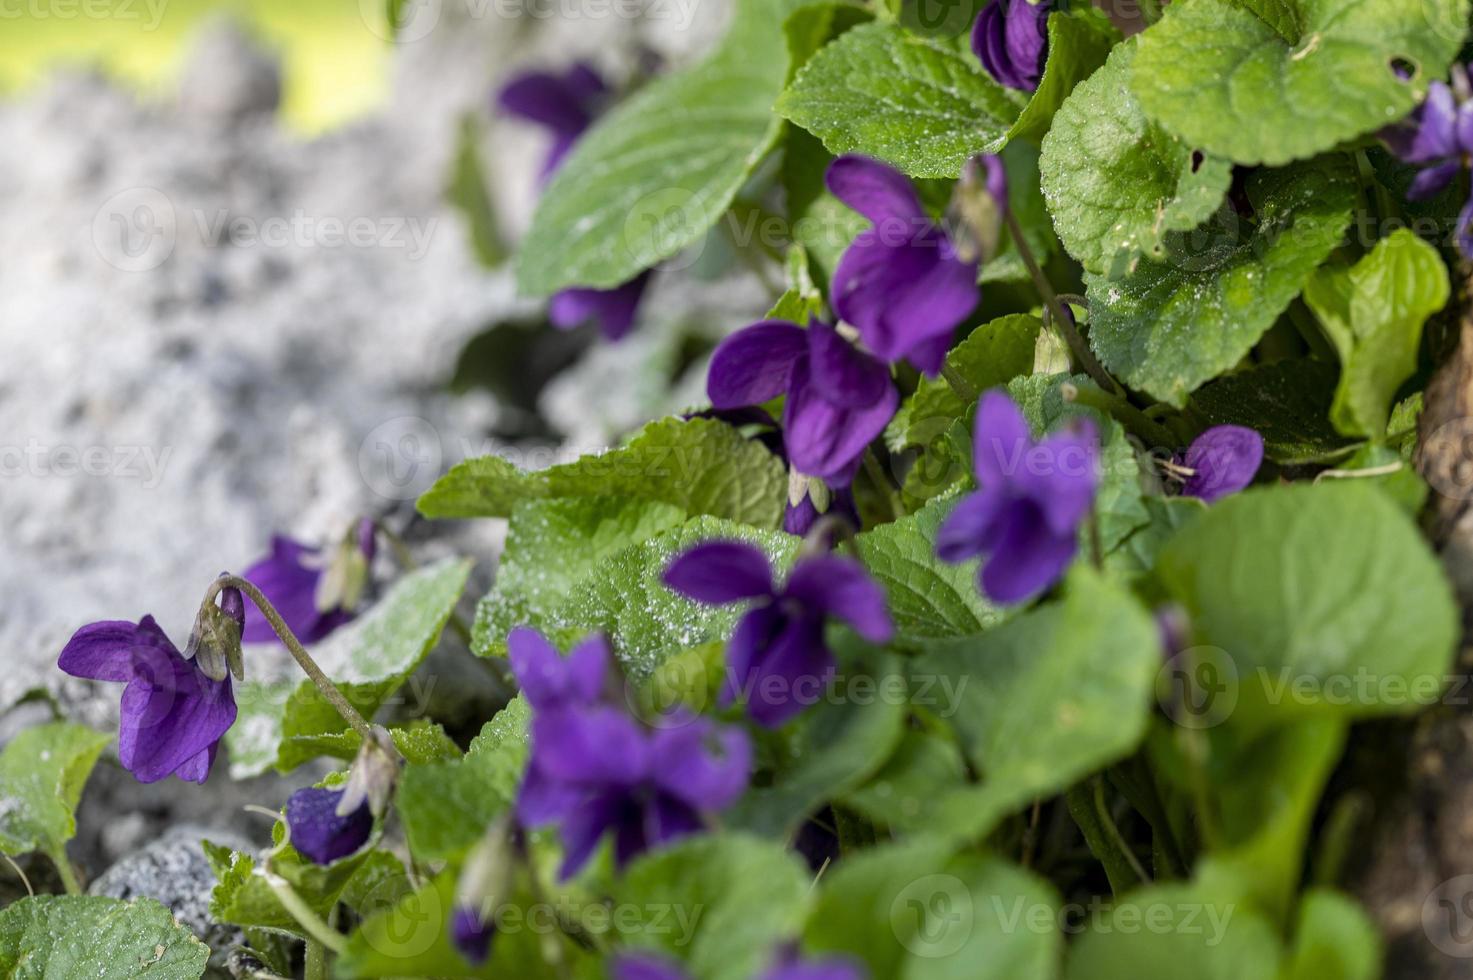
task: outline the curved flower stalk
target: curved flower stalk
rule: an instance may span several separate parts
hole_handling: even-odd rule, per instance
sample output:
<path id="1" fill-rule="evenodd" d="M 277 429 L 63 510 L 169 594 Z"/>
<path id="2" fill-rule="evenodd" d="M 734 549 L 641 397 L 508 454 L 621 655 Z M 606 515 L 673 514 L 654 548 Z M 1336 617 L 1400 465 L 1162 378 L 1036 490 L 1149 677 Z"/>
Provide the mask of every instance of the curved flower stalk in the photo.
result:
<path id="1" fill-rule="evenodd" d="M 607 104 L 611 90 L 599 73 L 586 62 L 578 62 L 562 73 L 531 71 L 514 76 L 500 91 L 495 99 L 501 111 L 546 129 L 553 139 L 542 167 L 541 177 L 546 182 Z M 640 304 L 651 274 L 648 270 L 614 289 L 571 288 L 553 295 L 549 307 L 549 319 L 556 328 L 569 330 L 591 321 L 597 324 L 603 336 L 613 343 L 625 337 L 634 326 Z"/>
<path id="2" fill-rule="evenodd" d="M 997 390 L 986 392 L 979 401 L 974 432 L 974 470 L 979 490 L 961 501 L 938 530 L 937 553 L 946 562 L 960 562 L 985 555 L 979 574 L 979 585 L 984 594 L 998 603 L 1017 603 L 1032 598 L 1059 580 L 1075 557 L 1080 527 L 1091 513 L 1099 482 L 1098 439 L 1094 424 L 1087 420 L 1035 443 L 1024 415 L 1004 392 Z"/>
<path id="3" fill-rule="evenodd" d="M 1030 93 L 1037 89 L 1047 59 L 1048 45 L 1046 29 L 1047 19 L 1053 6 L 1052 0 L 990 0 L 974 24 L 971 41 L 973 50 L 989 75 L 1003 86 Z"/>
<path id="4" fill-rule="evenodd" d="M 697 545 L 674 559 L 663 577 L 669 588 L 698 602 L 715 605 L 750 602 L 727 647 L 727 674 L 720 697 L 723 705 L 742 699 L 752 719 L 767 728 L 780 727 L 818 700 L 836 668 L 836 660 L 824 637 L 829 618 L 843 620 L 870 643 L 886 643 L 895 631 L 886 607 L 885 594 L 857 560 L 828 554 L 799 558 L 781 589 L 775 584 L 768 560 L 759 549 L 739 542 L 717 541 Z"/>
<path id="5" fill-rule="evenodd" d="M 1443 192 L 1459 175 L 1467 171 L 1473 150 L 1473 86 L 1467 66 L 1454 65 L 1451 72 L 1452 86 L 1440 80 L 1431 81 L 1426 100 L 1404 121 L 1383 131 L 1381 135 L 1395 154 L 1404 162 L 1422 168 L 1407 191 L 1408 200 L 1421 201 Z M 1469 198 L 1459 215 L 1455 232 L 1459 248 L 1465 258 L 1473 259 L 1473 198 Z"/>
<path id="6" fill-rule="evenodd" d="M 596 635 L 579 644 L 566 659 L 536 631 L 521 627 L 508 634 L 511 667 L 533 711 L 530 758 L 517 801 L 517 815 L 523 826 L 559 825 L 565 851 L 560 876 L 565 881 L 581 869 L 605 834 L 613 837 L 615 862 L 621 867 L 640 853 L 705 827 L 709 816 L 731 804 L 745 791 L 753 753 L 745 732 L 686 714 L 665 717 L 660 728 L 648 728 L 630 715 L 621 698 L 610 690 L 612 656 L 605 638 Z"/>
<path id="7" fill-rule="evenodd" d="M 270 553 L 247 568 L 242 577 L 256 585 L 278 611 L 290 629 L 304 643 L 316 643 L 358 615 L 376 552 L 377 525 L 365 517 L 330 550 L 313 547 L 283 535 L 273 536 Z M 249 643 L 280 641 L 276 631 L 257 608 L 247 608 L 243 640 Z"/>

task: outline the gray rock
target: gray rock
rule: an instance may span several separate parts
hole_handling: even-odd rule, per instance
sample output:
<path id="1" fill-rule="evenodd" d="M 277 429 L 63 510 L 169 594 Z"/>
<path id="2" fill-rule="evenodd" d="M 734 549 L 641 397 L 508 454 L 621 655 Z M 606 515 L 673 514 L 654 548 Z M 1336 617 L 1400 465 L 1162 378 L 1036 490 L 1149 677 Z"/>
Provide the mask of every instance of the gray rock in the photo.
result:
<path id="1" fill-rule="evenodd" d="M 179 88 L 180 107 L 187 114 L 211 118 L 223 123 L 240 123 L 252 116 L 273 114 L 280 104 L 282 92 L 281 67 L 278 58 L 253 38 L 233 19 L 222 17 L 212 21 L 201 31 L 183 71 Z"/>

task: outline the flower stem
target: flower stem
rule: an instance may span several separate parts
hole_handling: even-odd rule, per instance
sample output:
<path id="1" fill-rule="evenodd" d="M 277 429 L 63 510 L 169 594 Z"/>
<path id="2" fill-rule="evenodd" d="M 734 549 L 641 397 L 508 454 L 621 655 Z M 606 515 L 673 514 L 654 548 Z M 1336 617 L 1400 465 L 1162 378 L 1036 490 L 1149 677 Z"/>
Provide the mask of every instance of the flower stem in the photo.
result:
<path id="1" fill-rule="evenodd" d="M 1131 433 L 1146 443 L 1148 449 L 1174 449 L 1179 442 L 1168 429 L 1148 418 L 1145 414 L 1120 396 L 1109 392 L 1076 385 L 1065 385 L 1062 390 L 1065 400 L 1087 406 L 1116 419 Z"/>
<path id="2" fill-rule="evenodd" d="M 238 576 L 225 575 L 216 579 L 206 594 L 205 603 L 213 603 L 219 591 L 227 587 L 236 588 L 255 604 L 299 666 L 349 726 L 366 740 L 373 737 L 372 727 L 317 665 L 274 607 L 254 584 Z"/>
<path id="3" fill-rule="evenodd" d="M 346 949 L 345 937 L 334 930 L 316 914 L 296 892 L 286 880 L 273 872 L 265 870 L 263 874 L 268 885 L 286 910 L 290 913 L 308 936 L 308 951 L 310 955 L 312 942 L 339 955 Z"/>
<path id="4" fill-rule="evenodd" d="M 304 974 L 305 980 L 326 980 L 327 975 L 326 971 L 327 959 L 326 949 L 318 940 L 307 938 L 306 943 Z"/>
<path id="5" fill-rule="evenodd" d="M 1107 392 L 1118 392 L 1120 387 L 1096 359 L 1040 267 L 1027 242 L 1020 224 L 1011 210 L 1006 210 L 1005 218 L 1011 239 L 1051 317 L 1056 329 L 1065 340 L 1076 360 L 1090 376 Z"/>
<path id="6" fill-rule="evenodd" d="M 867 448 L 863 456 L 863 467 L 878 491 L 885 495 L 891 514 L 892 520 L 898 520 L 905 516 L 905 509 L 898 496 L 897 490 L 879 462 L 872 448 Z"/>
<path id="7" fill-rule="evenodd" d="M 980 392 L 949 363 L 943 362 L 941 370 L 942 376 L 952 390 L 968 407 L 979 398 Z"/>
<path id="8" fill-rule="evenodd" d="M 62 880 L 66 893 L 70 895 L 82 895 L 82 889 L 64 849 L 59 848 L 48 852 Z M 26 886 L 29 890 L 29 881 Z"/>

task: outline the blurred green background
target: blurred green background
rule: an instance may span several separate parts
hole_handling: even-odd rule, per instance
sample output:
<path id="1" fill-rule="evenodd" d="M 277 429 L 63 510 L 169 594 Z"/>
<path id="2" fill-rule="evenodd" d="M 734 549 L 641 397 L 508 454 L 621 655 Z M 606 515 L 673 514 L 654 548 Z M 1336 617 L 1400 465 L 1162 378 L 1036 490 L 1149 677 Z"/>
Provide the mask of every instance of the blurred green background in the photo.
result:
<path id="1" fill-rule="evenodd" d="M 232 13 L 276 47 L 283 62 L 285 115 L 292 127 L 304 132 L 315 132 L 345 122 L 371 109 L 383 97 L 387 84 L 387 66 L 394 46 L 384 40 L 383 0 L 254 0 L 245 3 L 214 0 L 0 0 L 0 95 L 9 98 L 35 84 L 57 65 L 98 67 L 152 94 L 167 94 L 183 60 L 188 38 L 204 19 L 218 12 Z"/>

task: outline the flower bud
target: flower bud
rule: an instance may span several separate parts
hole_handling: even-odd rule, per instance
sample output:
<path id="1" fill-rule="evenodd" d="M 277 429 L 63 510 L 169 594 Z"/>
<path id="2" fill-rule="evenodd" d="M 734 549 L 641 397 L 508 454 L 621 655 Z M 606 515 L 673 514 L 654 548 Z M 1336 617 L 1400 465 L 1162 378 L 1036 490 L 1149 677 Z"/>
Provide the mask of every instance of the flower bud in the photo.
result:
<path id="1" fill-rule="evenodd" d="M 478 965 L 486 959 L 494 936 L 497 909 L 508 899 L 514 876 L 516 856 L 512 835 L 513 829 L 507 817 L 502 817 L 493 823 L 469 855 L 460 875 L 455 896 L 455 907 L 450 925 L 450 939 L 468 961 Z"/>
<path id="2" fill-rule="evenodd" d="M 380 726 L 374 726 L 372 738 L 364 740 L 352 767 L 336 812 L 338 816 L 346 816 L 354 812 L 366 802 L 375 818 L 383 814 L 393 793 L 400 770 L 400 757 L 388 732 Z"/>
<path id="3" fill-rule="evenodd" d="M 376 548 L 373 521 L 365 519 L 342 537 L 331 553 L 315 590 L 314 603 L 318 612 L 327 613 L 339 610 L 353 612 L 360 604 L 369 579 L 370 567 Z"/>
<path id="4" fill-rule="evenodd" d="M 1001 158 L 994 155 L 981 155 L 971 159 L 964 168 L 949 209 L 949 224 L 955 227 L 952 236 L 958 256 L 962 261 L 987 263 L 997 255 L 1008 206 L 1006 173 Z"/>
<path id="5" fill-rule="evenodd" d="M 241 649 L 241 636 L 244 624 L 244 601 L 239 589 L 226 587 L 220 590 L 218 605 L 212 601 L 201 606 L 185 652 L 186 657 L 193 657 L 202 672 L 212 680 L 221 681 L 230 673 L 238 680 L 244 680 L 244 670 Z"/>

